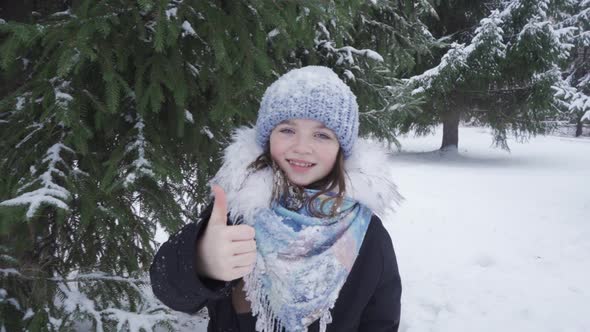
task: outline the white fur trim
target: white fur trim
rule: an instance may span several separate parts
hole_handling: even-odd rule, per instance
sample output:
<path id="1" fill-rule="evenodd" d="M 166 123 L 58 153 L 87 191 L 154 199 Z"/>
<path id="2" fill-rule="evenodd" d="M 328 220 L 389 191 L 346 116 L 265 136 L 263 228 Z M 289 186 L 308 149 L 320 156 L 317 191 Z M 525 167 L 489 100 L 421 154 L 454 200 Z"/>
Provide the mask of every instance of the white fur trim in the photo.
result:
<path id="1" fill-rule="evenodd" d="M 269 207 L 272 194 L 273 176 L 272 171 L 268 168 L 251 173 L 249 177 L 247 167 L 263 152 L 256 142 L 256 133 L 254 128 L 246 127 L 240 127 L 233 132 L 231 144 L 224 151 L 222 166 L 210 183 L 218 184 L 223 188 L 227 196 L 229 212 L 234 220 L 241 216 L 246 220 L 252 220 L 252 215 L 258 208 Z M 348 176 L 346 180 L 346 196 L 351 198 L 366 206 L 383 219 L 393 212 L 393 204 L 401 201 L 402 197 L 397 191 L 397 187 L 390 178 L 391 171 L 386 150 L 378 144 L 365 139 L 359 138 L 353 148 L 351 156 L 345 160 L 345 169 Z"/>

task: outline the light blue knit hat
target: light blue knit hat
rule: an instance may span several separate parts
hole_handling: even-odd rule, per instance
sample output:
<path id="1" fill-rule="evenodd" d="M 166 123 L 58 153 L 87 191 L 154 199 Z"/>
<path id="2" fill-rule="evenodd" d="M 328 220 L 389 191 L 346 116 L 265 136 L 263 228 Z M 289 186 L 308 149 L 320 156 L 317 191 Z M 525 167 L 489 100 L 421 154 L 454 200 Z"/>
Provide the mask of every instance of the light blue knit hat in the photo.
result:
<path id="1" fill-rule="evenodd" d="M 260 107 L 256 124 L 256 142 L 264 149 L 268 146 L 271 131 L 283 120 L 299 118 L 304 119 L 312 119 L 321 122 L 336 134 L 345 158 L 349 157 L 358 135 L 359 119 L 356 97 L 345 83 L 328 67 L 316 66 L 309 66 L 289 71 L 268 87 L 263 96 Z"/>

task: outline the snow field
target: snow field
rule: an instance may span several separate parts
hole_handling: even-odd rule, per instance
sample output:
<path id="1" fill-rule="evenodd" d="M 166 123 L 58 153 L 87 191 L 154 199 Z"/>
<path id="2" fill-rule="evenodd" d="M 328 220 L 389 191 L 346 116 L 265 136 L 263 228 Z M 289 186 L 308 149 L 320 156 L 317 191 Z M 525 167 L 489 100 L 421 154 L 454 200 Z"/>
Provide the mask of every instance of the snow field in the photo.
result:
<path id="1" fill-rule="evenodd" d="M 491 136 L 485 128 L 460 128 L 459 154 L 430 152 L 440 147 L 442 129 L 432 136 L 400 138 L 404 151 L 394 153 L 393 177 L 406 201 L 402 203 L 394 220 L 386 224 L 395 246 L 403 284 L 401 331 L 572 331 L 590 331 L 590 248 L 590 140 L 547 136 L 534 138 L 524 145 L 510 140 L 511 153 L 491 148 Z"/>

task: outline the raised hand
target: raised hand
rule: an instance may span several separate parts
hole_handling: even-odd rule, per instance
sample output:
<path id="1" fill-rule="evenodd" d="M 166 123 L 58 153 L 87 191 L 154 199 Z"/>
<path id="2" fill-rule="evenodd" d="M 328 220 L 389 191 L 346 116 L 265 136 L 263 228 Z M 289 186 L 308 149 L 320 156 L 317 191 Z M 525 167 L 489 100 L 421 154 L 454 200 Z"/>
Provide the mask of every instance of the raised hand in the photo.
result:
<path id="1" fill-rule="evenodd" d="M 215 196 L 213 210 L 207 226 L 202 237 L 199 238 L 196 243 L 197 269 L 198 274 L 214 279 L 226 281 L 237 279 L 249 273 L 253 268 L 256 257 L 256 244 L 254 239 L 255 233 L 254 228 L 248 225 L 227 225 L 227 202 L 226 195 L 222 188 L 217 185 L 213 185 L 212 190 Z"/>

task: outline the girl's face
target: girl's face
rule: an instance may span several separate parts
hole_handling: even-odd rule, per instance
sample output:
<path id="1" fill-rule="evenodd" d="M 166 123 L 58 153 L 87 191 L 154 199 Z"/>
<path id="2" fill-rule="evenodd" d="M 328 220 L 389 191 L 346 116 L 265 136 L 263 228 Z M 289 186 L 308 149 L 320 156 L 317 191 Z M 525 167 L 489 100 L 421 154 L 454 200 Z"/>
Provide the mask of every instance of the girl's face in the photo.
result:
<path id="1" fill-rule="evenodd" d="M 326 127 L 319 121 L 308 119 L 291 119 L 282 122 L 275 127 L 271 133 L 270 140 L 270 152 L 273 159 L 283 171 L 291 182 L 297 185 L 305 187 L 327 176 L 334 167 L 339 149 L 339 143 L 334 132 Z"/>

